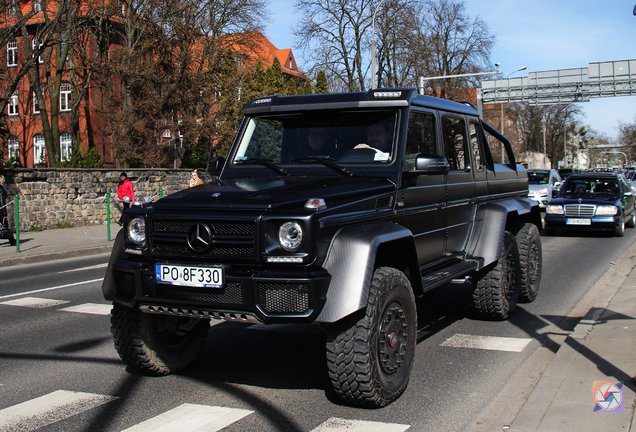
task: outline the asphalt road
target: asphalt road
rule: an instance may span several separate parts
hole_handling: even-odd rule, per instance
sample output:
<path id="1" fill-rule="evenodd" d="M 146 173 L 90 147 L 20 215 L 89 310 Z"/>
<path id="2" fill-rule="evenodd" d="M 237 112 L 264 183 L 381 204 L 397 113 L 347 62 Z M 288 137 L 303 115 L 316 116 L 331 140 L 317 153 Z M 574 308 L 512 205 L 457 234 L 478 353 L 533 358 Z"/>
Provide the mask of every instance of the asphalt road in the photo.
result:
<path id="1" fill-rule="evenodd" d="M 388 407 L 375 410 L 356 409 L 338 404 L 328 390 L 324 354 L 324 337 L 317 327 L 266 326 L 219 322 L 211 327 L 205 349 L 197 364 L 183 373 L 158 379 L 128 372 L 113 348 L 109 327 L 109 306 L 102 298 L 100 289 L 107 255 L 0 269 L 0 431 L 14 430 L 26 431 L 45 426 L 47 431 L 120 430 L 160 430 L 158 424 L 175 427 L 165 413 L 173 409 L 188 410 L 175 413 L 178 430 L 191 430 L 199 412 L 205 420 L 217 419 L 204 430 L 245 431 L 338 431 L 342 430 L 387 431 L 455 431 L 499 428 L 512 419 L 531 383 L 547 365 L 565 335 L 585 312 L 592 288 L 610 271 L 636 239 L 636 230 L 627 230 L 625 237 L 585 236 L 543 237 L 544 265 L 541 291 L 535 303 L 520 305 L 509 322 L 491 322 L 476 320 L 470 309 L 470 290 L 467 284 L 455 283 L 427 294 L 427 324 L 418 343 L 411 381 L 403 397 Z M 156 424 L 140 423 L 159 416 Z"/>

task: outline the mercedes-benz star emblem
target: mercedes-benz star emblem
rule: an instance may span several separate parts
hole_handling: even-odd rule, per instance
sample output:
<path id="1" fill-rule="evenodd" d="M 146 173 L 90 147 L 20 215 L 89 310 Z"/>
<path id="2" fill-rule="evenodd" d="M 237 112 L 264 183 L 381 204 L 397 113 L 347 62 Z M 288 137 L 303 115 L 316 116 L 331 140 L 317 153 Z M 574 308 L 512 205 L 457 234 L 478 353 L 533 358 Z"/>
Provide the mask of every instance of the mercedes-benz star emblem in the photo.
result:
<path id="1" fill-rule="evenodd" d="M 212 232 L 209 226 L 202 223 L 197 223 L 191 227 L 188 231 L 187 239 L 188 245 L 193 252 L 199 253 L 203 253 L 209 250 L 212 242 Z"/>

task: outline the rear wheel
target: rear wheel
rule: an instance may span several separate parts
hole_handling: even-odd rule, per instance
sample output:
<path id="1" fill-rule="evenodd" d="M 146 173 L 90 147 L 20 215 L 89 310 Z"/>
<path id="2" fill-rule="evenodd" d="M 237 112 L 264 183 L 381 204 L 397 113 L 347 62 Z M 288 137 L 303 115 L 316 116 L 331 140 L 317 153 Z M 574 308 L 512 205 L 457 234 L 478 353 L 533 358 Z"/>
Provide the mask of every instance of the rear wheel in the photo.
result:
<path id="1" fill-rule="evenodd" d="M 394 401 L 403 393 L 407 386 L 414 357 L 416 337 L 416 310 L 414 297 L 409 280 L 402 272 L 393 268 L 381 267 L 376 270 L 372 279 L 367 307 L 364 315 L 346 319 L 329 330 L 326 345 L 326 353 L 328 372 L 334 392 L 342 400 L 353 405 L 371 407 L 383 407 Z"/>
<path id="2" fill-rule="evenodd" d="M 474 277 L 473 304 L 478 313 L 487 319 L 500 320 L 507 319 L 516 306 L 520 288 L 520 274 L 519 253 L 515 238 L 510 232 L 506 231 L 503 237 L 503 252 L 498 261 L 479 272 Z"/>
<path id="3" fill-rule="evenodd" d="M 197 359 L 205 343 L 209 327 L 209 320 L 205 319 L 178 317 L 149 314 L 114 303 L 111 315 L 111 329 L 114 339 L 115 348 L 122 359 L 129 367 L 149 372 L 156 375 L 167 375 L 189 366 Z"/>
<path id="4" fill-rule="evenodd" d="M 519 302 L 530 302 L 534 301 L 539 291 L 542 267 L 542 249 L 539 230 L 534 224 L 527 223 L 516 233 L 515 237 L 519 254 L 520 269 L 520 281 Z"/>

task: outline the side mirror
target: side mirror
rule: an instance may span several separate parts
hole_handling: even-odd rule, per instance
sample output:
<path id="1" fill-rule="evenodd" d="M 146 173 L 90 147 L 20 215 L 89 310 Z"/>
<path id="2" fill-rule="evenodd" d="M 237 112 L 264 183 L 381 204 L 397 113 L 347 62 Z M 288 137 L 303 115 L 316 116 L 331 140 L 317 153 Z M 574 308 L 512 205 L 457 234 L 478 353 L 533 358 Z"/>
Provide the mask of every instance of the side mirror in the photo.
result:
<path id="1" fill-rule="evenodd" d="M 209 160 L 208 162 L 207 171 L 210 176 L 217 177 L 221 172 L 225 163 L 225 158 L 221 156 L 217 156 L 219 157 L 214 157 Z"/>
<path id="2" fill-rule="evenodd" d="M 441 156 L 432 154 L 422 153 L 417 156 L 415 164 L 415 171 L 420 174 L 445 174 L 449 172 L 450 168 L 449 162 L 445 156 Z"/>
<path id="3" fill-rule="evenodd" d="M 559 192 L 559 190 L 557 189 L 553 189 L 552 192 L 552 198 L 556 198 L 558 196 Z"/>

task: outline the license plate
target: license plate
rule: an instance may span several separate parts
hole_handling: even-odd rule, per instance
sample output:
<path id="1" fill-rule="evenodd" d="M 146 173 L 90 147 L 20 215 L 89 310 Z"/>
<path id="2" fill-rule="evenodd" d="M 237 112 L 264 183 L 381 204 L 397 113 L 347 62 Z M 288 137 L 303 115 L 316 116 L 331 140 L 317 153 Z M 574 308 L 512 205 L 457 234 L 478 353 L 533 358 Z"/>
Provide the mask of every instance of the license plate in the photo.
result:
<path id="1" fill-rule="evenodd" d="M 156 282 L 166 284 L 187 286 L 209 288 L 219 288 L 223 287 L 224 281 L 224 268 L 219 266 L 193 266 L 162 264 L 158 263 L 155 267 Z"/>
<path id="2" fill-rule="evenodd" d="M 567 225 L 591 225 L 591 219 L 581 218 L 569 218 L 565 221 Z"/>

